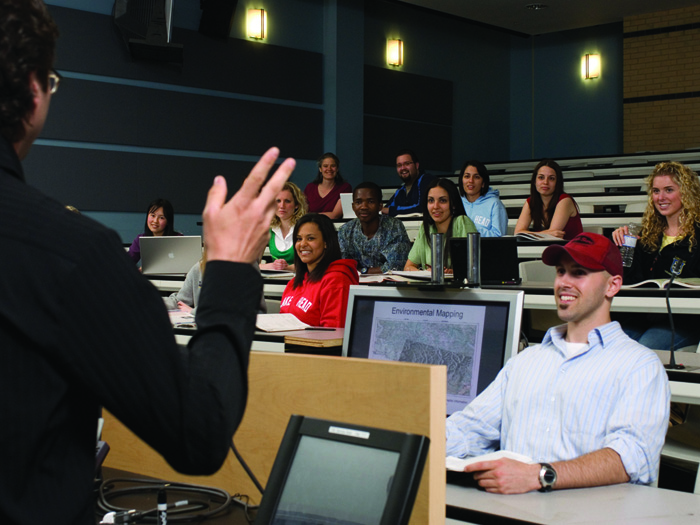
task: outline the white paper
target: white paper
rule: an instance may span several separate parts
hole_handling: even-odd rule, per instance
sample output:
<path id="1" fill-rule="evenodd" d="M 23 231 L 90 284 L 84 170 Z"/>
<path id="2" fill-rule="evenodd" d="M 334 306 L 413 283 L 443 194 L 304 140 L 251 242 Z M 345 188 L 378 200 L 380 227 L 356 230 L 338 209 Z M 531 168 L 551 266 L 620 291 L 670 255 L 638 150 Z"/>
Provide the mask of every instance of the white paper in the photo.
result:
<path id="1" fill-rule="evenodd" d="M 475 463 L 486 461 L 492 461 L 504 458 L 512 459 L 521 462 L 530 464 L 535 463 L 532 459 L 524 455 L 509 451 L 503 450 L 498 451 L 474 457 L 464 458 L 459 458 L 452 456 L 446 457 L 446 466 L 447 470 L 458 471 L 464 471 L 465 466 Z"/>
<path id="2" fill-rule="evenodd" d="M 302 322 L 291 313 L 278 313 L 276 314 L 257 314 L 256 327 L 259 330 L 267 332 L 276 332 L 285 331 L 304 330 L 311 325 Z"/>

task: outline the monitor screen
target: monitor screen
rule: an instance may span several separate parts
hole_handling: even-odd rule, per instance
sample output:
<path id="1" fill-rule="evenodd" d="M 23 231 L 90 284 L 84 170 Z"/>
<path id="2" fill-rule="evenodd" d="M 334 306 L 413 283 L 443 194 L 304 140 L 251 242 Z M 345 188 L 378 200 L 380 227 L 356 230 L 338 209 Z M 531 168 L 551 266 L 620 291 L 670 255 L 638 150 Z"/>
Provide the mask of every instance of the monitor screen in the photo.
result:
<path id="1" fill-rule="evenodd" d="M 513 290 L 491 290 L 473 289 L 428 291 L 415 288 L 351 286 L 343 345 L 343 356 L 431 364 L 447 365 L 447 394 L 446 411 L 448 415 L 463 408 L 491 383 L 507 360 L 517 353 L 519 341 L 524 292 Z"/>
<path id="2" fill-rule="evenodd" d="M 353 525 L 360 524 L 371 525 L 408 523 L 427 452 L 429 440 L 423 436 L 310 418 L 295 415 L 291 418 L 276 459 L 256 519 L 256 524 L 298 525 L 323 524 Z"/>

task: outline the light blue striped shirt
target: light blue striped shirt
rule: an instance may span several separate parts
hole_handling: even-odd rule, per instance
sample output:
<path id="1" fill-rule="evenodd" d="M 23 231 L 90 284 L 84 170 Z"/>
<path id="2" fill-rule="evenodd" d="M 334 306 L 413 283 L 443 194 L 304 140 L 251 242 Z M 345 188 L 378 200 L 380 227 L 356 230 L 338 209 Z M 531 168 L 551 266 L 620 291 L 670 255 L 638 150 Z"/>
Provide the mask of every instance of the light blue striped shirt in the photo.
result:
<path id="1" fill-rule="evenodd" d="M 589 348 L 569 359 L 564 352 L 566 325 L 550 328 L 540 345 L 529 348 L 508 361 L 491 385 L 462 411 L 449 416 L 446 425 L 446 452 L 448 456 L 474 456 L 500 449 L 523 454 L 538 462 L 549 462 L 570 460 L 604 448 L 611 448 L 619 454 L 632 483 L 649 484 L 657 478 L 660 455 L 669 421 L 670 391 L 666 372 L 655 353 L 626 336 L 615 321 L 592 330 L 588 335 Z"/>

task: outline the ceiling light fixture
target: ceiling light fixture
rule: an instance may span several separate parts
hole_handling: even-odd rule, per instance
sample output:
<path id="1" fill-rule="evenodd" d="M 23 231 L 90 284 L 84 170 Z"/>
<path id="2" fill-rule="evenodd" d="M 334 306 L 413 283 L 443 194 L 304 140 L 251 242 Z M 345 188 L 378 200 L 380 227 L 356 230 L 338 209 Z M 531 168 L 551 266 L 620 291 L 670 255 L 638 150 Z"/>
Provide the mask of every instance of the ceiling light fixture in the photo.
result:
<path id="1" fill-rule="evenodd" d="M 524 8 L 531 10 L 536 10 L 534 11 L 545 9 L 549 7 L 547 4 L 535 3 L 531 4 L 527 4 Z"/>

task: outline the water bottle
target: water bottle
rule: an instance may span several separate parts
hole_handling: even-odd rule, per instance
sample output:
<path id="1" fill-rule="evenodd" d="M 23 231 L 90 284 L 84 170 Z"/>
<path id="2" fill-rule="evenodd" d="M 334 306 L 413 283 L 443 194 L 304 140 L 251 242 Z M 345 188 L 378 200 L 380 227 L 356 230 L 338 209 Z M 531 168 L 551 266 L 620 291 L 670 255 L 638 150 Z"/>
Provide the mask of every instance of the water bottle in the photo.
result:
<path id="1" fill-rule="evenodd" d="M 443 243 L 444 234 L 440 233 L 433 233 L 431 240 L 431 282 L 439 284 L 444 284 L 443 253 L 444 248 Z"/>
<path id="2" fill-rule="evenodd" d="M 628 226 L 629 234 L 625 235 L 624 238 L 623 244 L 620 248 L 620 251 L 622 258 L 623 267 L 627 268 L 631 267 L 634 256 L 634 252 L 637 241 L 637 237 L 639 230 L 639 226 L 631 223 Z"/>
<path id="3" fill-rule="evenodd" d="M 480 233 L 467 233 L 467 255 L 468 259 L 467 278 L 467 287 L 480 287 Z"/>

